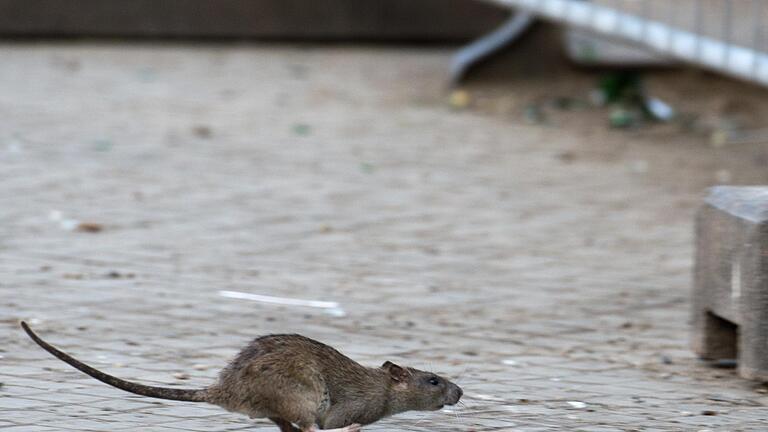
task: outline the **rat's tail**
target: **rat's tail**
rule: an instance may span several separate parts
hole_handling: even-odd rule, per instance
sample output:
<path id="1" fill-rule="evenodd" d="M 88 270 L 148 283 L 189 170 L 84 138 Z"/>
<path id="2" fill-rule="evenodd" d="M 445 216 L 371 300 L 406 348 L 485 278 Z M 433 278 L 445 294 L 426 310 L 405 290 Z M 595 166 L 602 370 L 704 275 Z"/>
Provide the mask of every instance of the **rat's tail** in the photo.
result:
<path id="1" fill-rule="evenodd" d="M 207 391 L 204 389 L 179 389 L 149 386 L 131 382 L 109 375 L 83 363 L 54 347 L 43 340 L 36 334 L 31 329 L 26 323 L 22 321 L 21 326 L 33 341 L 51 354 L 75 368 L 92 377 L 107 384 L 125 391 L 144 396 L 156 398 L 182 401 L 203 402 L 207 401 Z"/>

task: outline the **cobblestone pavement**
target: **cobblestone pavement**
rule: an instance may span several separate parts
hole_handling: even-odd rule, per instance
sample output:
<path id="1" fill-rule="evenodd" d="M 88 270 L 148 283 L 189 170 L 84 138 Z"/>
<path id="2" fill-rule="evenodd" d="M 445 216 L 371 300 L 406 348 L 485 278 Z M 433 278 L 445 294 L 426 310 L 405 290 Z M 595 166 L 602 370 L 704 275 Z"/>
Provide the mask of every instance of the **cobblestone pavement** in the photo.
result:
<path id="1" fill-rule="evenodd" d="M 0 45 L 0 431 L 205 431 L 276 430 L 269 422 L 251 420 L 204 405 L 148 399 L 123 393 L 84 376 L 36 347 L 18 328 L 18 319 L 28 319 L 45 338 L 81 359 L 118 376 L 150 383 L 195 387 L 207 385 L 238 348 L 255 336 L 272 332 L 299 332 L 329 343 L 368 366 L 388 360 L 444 372 L 465 387 L 465 406 L 450 411 L 402 414 L 365 428 L 371 431 L 758 431 L 768 429 L 765 390 L 696 361 L 687 344 L 692 215 L 705 181 L 694 175 L 698 151 L 686 143 L 666 148 L 654 144 L 658 137 L 582 134 L 446 107 L 442 86 L 449 49 L 206 45 L 8 44 Z M 279 305 L 222 296 L 220 290 L 335 302 L 345 311 Z M 632 158 L 649 147 L 642 163 Z"/>

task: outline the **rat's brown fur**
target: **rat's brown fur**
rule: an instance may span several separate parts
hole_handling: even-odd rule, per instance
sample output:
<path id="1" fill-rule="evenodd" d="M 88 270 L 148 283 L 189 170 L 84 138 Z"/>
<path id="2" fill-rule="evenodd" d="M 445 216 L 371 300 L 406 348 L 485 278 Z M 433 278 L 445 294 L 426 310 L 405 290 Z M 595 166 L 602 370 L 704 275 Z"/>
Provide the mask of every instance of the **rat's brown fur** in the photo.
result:
<path id="1" fill-rule="evenodd" d="M 129 392 L 151 397 L 185 401 L 206 402 L 255 418 L 268 418 L 277 424 L 283 432 L 299 431 L 292 424 L 298 425 L 301 431 L 314 431 L 317 427 L 347 432 L 359 431 L 359 425 L 370 424 L 384 417 L 410 410 L 434 410 L 457 403 L 463 391 L 451 382 L 432 373 L 399 366 L 387 361 L 379 368 L 366 368 L 329 346 L 300 335 L 271 335 L 257 338 L 244 348 L 220 374 L 218 382 L 205 389 L 187 390 L 147 386 L 123 380 L 104 373 L 82 363 L 40 339 L 23 321 L 21 326 L 35 342 L 58 358 L 87 374 L 108 384 Z"/>

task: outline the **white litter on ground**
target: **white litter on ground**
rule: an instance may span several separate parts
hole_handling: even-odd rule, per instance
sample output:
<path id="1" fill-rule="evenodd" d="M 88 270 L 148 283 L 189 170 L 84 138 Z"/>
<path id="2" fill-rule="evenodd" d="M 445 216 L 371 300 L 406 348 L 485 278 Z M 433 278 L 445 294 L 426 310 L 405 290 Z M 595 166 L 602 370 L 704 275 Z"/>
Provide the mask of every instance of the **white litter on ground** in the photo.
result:
<path id="1" fill-rule="evenodd" d="M 265 303 L 291 306 L 308 307 L 325 309 L 328 314 L 339 317 L 347 315 L 337 302 L 300 299 L 271 296 L 233 291 L 222 290 L 218 292 L 223 297 L 255 301 Z"/>

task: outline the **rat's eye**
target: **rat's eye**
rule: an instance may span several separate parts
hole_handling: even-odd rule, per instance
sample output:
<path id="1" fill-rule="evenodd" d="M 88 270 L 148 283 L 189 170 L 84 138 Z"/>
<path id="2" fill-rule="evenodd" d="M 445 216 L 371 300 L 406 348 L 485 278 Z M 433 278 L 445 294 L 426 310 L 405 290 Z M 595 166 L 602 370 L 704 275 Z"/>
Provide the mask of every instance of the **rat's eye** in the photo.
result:
<path id="1" fill-rule="evenodd" d="M 436 377 L 432 377 L 428 380 L 429 384 L 436 386 L 439 385 L 439 379 Z"/>

